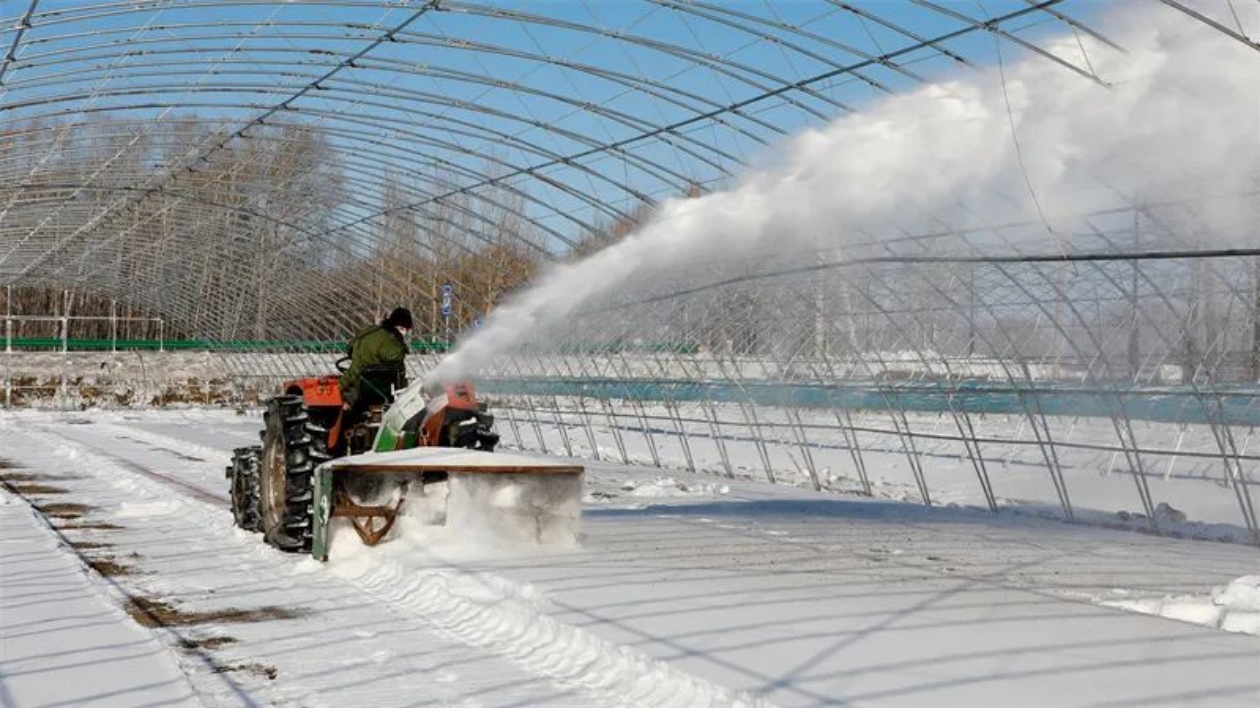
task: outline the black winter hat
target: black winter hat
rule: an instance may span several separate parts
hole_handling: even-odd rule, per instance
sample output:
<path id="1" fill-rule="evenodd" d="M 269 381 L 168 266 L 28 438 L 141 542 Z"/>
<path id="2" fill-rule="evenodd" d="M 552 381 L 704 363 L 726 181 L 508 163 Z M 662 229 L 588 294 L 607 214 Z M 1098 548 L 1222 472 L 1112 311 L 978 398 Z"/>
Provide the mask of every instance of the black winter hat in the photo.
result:
<path id="1" fill-rule="evenodd" d="M 383 324 L 397 328 L 413 329 L 413 321 L 411 311 L 405 308 L 400 307 L 393 310 L 385 320 Z"/>

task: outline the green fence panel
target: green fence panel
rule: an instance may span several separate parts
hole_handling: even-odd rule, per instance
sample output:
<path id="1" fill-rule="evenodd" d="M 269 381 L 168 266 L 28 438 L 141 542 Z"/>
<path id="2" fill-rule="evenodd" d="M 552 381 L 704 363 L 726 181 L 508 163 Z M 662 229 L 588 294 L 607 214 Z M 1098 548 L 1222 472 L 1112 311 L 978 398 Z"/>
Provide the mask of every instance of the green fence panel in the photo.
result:
<path id="1" fill-rule="evenodd" d="M 275 352 L 343 353 L 347 347 L 345 341 L 295 340 L 228 340 L 224 341 L 196 340 L 82 339 L 66 339 L 64 345 L 67 351 L 160 351 L 254 352 L 258 353 Z M 11 345 L 15 351 L 62 350 L 63 340 L 54 337 L 38 338 L 12 338 Z M 417 340 L 409 343 L 412 353 L 431 353 L 448 351 L 452 345 L 442 341 Z"/>

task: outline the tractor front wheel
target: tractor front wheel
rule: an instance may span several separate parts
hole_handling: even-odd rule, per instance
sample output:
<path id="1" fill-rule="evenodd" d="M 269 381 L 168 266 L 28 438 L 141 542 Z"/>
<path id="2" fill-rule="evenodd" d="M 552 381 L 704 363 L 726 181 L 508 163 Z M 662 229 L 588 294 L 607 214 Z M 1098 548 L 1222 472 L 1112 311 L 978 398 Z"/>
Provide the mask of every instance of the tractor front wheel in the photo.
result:
<path id="1" fill-rule="evenodd" d="M 319 427 L 313 424 L 300 396 L 278 396 L 267 401 L 266 426 L 261 454 L 259 482 L 259 505 L 260 529 L 269 545 L 288 552 L 309 552 L 312 542 L 314 475 L 316 467 L 329 458 L 324 436 L 318 433 Z"/>

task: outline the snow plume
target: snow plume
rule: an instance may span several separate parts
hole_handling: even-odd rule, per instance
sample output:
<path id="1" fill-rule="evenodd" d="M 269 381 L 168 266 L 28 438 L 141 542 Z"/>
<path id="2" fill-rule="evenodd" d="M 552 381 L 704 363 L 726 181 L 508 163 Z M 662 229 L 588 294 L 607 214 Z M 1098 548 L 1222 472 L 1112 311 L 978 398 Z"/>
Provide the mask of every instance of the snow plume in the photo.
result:
<path id="1" fill-rule="evenodd" d="M 843 251 L 848 239 L 897 230 L 889 227 L 945 222 L 959 228 L 1012 220 L 1047 221 L 1036 250 L 1055 254 L 1068 247 L 1058 239 L 1074 225 L 1064 214 L 1082 214 L 1122 204 L 1236 195 L 1255 187 L 1260 156 L 1259 53 L 1179 13 L 1156 9 L 1124 12 L 1128 25 L 1107 30 L 1127 52 L 1086 44 L 1090 63 L 1109 86 L 1099 85 L 1041 57 L 1032 57 L 886 99 L 864 111 L 796 136 L 727 191 L 665 202 L 650 221 L 618 243 L 579 262 L 557 268 L 505 306 L 434 371 L 433 378 L 473 376 L 492 359 L 528 340 L 543 341 L 582 306 L 667 266 L 699 259 L 729 258 L 773 246 L 777 252 L 822 248 Z M 1235 202 L 1232 208 L 1203 207 L 1199 215 L 1220 242 L 1240 243 L 1250 219 Z M 1050 49 L 1057 55 L 1081 54 L 1077 37 L 1069 36 Z"/>
<path id="2" fill-rule="evenodd" d="M 451 479 L 447 523 L 450 535 L 462 541 L 488 543 L 503 549 L 504 545 L 562 547 L 577 545 L 582 481 L 578 475 L 525 475 L 496 474 L 455 476 Z"/>

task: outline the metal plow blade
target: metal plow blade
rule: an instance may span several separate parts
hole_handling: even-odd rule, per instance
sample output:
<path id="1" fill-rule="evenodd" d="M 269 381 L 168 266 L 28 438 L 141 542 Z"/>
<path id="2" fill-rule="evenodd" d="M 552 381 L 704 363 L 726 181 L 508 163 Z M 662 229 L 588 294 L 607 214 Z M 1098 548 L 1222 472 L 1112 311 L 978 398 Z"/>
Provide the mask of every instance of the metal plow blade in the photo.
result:
<path id="1" fill-rule="evenodd" d="M 426 486 L 444 478 L 449 486 L 444 513 L 436 516 L 462 538 L 548 546 L 574 545 L 578 542 L 583 467 L 534 457 L 449 448 L 418 448 L 402 451 L 357 455 L 334 460 L 320 466 L 316 478 L 312 556 L 322 561 L 328 558 L 329 524 L 333 518 L 347 518 L 364 544 L 375 545 L 385 539 L 411 495 L 423 494 Z"/>

